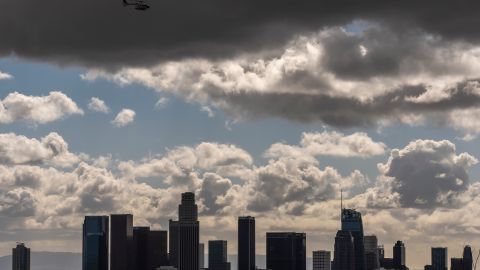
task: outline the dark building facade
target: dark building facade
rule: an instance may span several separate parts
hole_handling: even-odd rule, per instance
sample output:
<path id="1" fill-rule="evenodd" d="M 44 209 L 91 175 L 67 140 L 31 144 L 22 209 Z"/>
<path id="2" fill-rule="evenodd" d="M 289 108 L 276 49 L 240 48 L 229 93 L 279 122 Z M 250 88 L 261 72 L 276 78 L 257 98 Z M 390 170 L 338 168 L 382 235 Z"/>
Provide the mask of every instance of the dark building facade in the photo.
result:
<path id="1" fill-rule="evenodd" d="M 148 242 L 147 247 L 148 259 L 147 270 L 156 270 L 159 266 L 168 266 L 168 257 L 167 246 L 168 244 L 167 231 L 150 230 L 148 236 Z"/>
<path id="2" fill-rule="evenodd" d="M 334 259 L 332 263 L 332 270 L 356 270 L 355 266 L 355 243 L 351 231 L 339 230 L 336 235 L 335 239 L 334 252 Z"/>
<path id="3" fill-rule="evenodd" d="M 451 258 L 451 268 L 449 269 L 454 270 L 462 270 L 464 269 L 464 265 L 463 258 Z"/>
<path id="4" fill-rule="evenodd" d="M 463 262 L 464 270 L 472 270 L 473 264 L 472 250 L 470 246 L 469 247 L 468 245 L 464 247 L 463 254 Z"/>
<path id="5" fill-rule="evenodd" d="M 110 270 L 134 270 L 133 266 L 134 262 L 133 241 L 133 216 L 130 214 L 121 214 L 117 215 L 111 215 L 111 239 L 110 243 L 111 245 Z"/>
<path id="6" fill-rule="evenodd" d="M 182 200 L 179 206 L 179 220 L 177 221 L 170 220 L 170 264 L 180 270 L 199 270 L 199 231 L 198 212 L 198 208 L 195 202 L 195 193 L 187 192 L 182 194 Z"/>
<path id="7" fill-rule="evenodd" d="M 24 243 L 18 243 L 16 247 L 12 249 L 12 270 L 30 270 L 30 249 L 26 247 Z"/>
<path id="8" fill-rule="evenodd" d="M 355 259 L 355 270 L 365 270 L 366 266 L 365 260 L 364 241 L 364 236 L 362 218 L 360 213 L 352 209 L 347 209 L 343 208 L 341 214 L 342 231 L 350 231 L 354 239 Z"/>
<path id="9" fill-rule="evenodd" d="M 148 240 L 150 229 L 149 227 L 133 227 L 133 251 L 132 255 L 133 263 L 133 270 L 148 270 Z"/>
<path id="10" fill-rule="evenodd" d="M 306 233 L 284 232 L 272 232 L 266 234 L 266 239 L 267 243 L 266 250 L 267 261 L 266 268 L 272 270 L 306 270 Z"/>
<path id="11" fill-rule="evenodd" d="M 439 247 L 432 247 L 431 252 L 431 264 L 432 270 L 447 270 L 448 264 L 448 252 L 447 248 Z"/>
<path id="12" fill-rule="evenodd" d="M 238 219 L 238 270 L 255 270 L 256 266 L 255 258 L 256 254 L 255 245 L 255 218 L 250 216 L 240 217 Z"/>
<path id="13" fill-rule="evenodd" d="M 208 269 L 211 270 L 230 270 L 230 264 L 231 263 L 227 262 L 228 252 L 227 245 L 227 241 L 223 240 L 215 240 L 211 241 L 208 241 L 208 251 L 209 265 Z"/>
<path id="14" fill-rule="evenodd" d="M 83 224 L 82 253 L 82 270 L 108 270 L 108 260 L 109 246 L 108 242 L 109 236 L 109 216 L 86 216 Z"/>
<path id="15" fill-rule="evenodd" d="M 404 244 L 402 241 L 397 241 L 393 248 L 393 267 L 396 269 L 402 269 L 405 267 L 406 257 L 405 245 Z"/>
<path id="16" fill-rule="evenodd" d="M 371 270 L 378 269 L 380 266 L 379 259 L 378 240 L 376 236 L 374 235 L 370 235 L 368 236 L 364 236 L 365 261 L 367 270 Z"/>

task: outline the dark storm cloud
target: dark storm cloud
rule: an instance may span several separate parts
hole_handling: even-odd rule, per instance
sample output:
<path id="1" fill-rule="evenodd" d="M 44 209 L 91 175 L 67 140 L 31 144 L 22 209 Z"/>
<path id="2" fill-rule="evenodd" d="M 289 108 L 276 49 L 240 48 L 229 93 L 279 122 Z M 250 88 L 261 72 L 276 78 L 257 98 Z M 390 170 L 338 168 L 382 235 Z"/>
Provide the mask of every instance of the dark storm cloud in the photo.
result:
<path id="1" fill-rule="evenodd" d="M 432 113 L 442 114 L 451 110 L 471 108 L 480 104 L 480 96 L 470 91 L 468 85 L 474 80 L 461 83 L 447 91 L 449 98 L 419 102 L 410 100 L 419 97 L 428 91 L 423 85 L 406 87 L 362 101 L 357 98 L 343 97 L 324 95 L 314 95 L 298 93 L 270 93 L 248 92 L 212 94 L 212 100 L 228 113 L 236 117 L 247 119 L 255 119 L 265 117 L 278 117 L 301 122 L 311 122 L 320 121 L 329 125 L 337 127 L 370 126 L 381 120 L 397 120 L 408 114 L 421 115 Z"/>
<path id="2" fill-rule="evenodd" d="M 67 2 L 60 0 L 6 0 L 0 2 L 0 55 L 14 54 L 23 57 L 65 64 L 78 64 L 101 67 L 117 67 L 127 65 L 150 65 L 160 61 L 191 57 L 219 58 L 247 52 L 257 52 L 263 49 L 273 49 L 281 46 L 295 35 L 305 32 L 316 31 L 326 26 L 343 25 L 356 20 L 368 20 L 389 25 L 399 30 L 416 28 L 445 37 L 476 42 L 479 36 L 476 26 L 480 20 L 477 13 L 480 3 L 471 1 L 395 1 L 304 1 L 270 0 L 258 1 L 248 0 L 242 1 L 208 0 L 204 1 L 184 0 L 150 0 L 151 10 L 140 12 L 128 7 L 122 7 L 120 0 L 71 0 Z"/>

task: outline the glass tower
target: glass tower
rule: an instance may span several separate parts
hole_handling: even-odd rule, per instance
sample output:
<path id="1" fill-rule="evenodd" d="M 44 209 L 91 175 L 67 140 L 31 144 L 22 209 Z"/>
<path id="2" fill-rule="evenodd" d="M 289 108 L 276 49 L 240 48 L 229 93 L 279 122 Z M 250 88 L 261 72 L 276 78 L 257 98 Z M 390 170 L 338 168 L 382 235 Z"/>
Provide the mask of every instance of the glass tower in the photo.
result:
<path id="1" fill-rule="evenodd" d="M 306 233 L 284 232 L 271 232 L 266 234 L 267 242 L 266 252 L 267 260 L 266 265 L 267 269 L 278 270 L 306 270 Z"/>
<path id="2" fill-rule="evenodd" d="M 364 236 L 362 219 L 361 214 L 353 209 L 347 209 L 343 208 L 341 214 L 342 231 L 350 231 L 354 239 L 355 267 L 356 270 L 365 270 L 366 266 L 365 259 L 364 240 Z"/>
<path id="3" fill-rule="evenodd" d="M 82 270 L 108 270 L 108 251 L 109 227 L 109 216 L 86 216 L 83 225 L 83 242 L 82 265 Z"/>
<path id="4" fill-rule="evenodd" d="M 227 241 L 221 240 L 214 240 L 212 241 L 208 241 L 208 246 L 209 270 L 230 270 L 230 263 L 226 261 L 228 256 L 227 245 Z"/>
<path id="5" fill-rule="evenodd" d="M 26 247 L 24 243 L 17 243 L 17 247 L 12 249 L 12 269 L 15 270 L 30 270 L 30 249 Z"/>

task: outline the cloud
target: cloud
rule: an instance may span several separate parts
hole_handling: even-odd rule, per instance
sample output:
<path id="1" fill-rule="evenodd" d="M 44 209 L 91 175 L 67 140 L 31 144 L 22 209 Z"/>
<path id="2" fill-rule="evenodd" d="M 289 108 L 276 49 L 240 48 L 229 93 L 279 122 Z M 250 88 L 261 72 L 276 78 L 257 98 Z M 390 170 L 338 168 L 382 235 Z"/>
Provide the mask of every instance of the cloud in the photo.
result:
<path id="1" fill-rule="evenodd" d="M 93 111 L 98 112 L 104 113 L 108 113 L 110 112 L 110 108 L 106 105 L 104 101 L 96 97 L 92 97 L 88 105 L 88 108 Z"/>
<path id="2" fill-rule="evenodd" d="M 122 109 L 117 115 L 114 120 L 111 121 L 112 124 L 117 127 L 123 127 L 133 122 L 135 118 L 136 112 L 130 109 Z"/>
<path id="3" fill-rule="evenodd" d="M 53 91 L 46 96 L 29 96 L 16 92 L 10 93 L 2 100 L 0 100 L 0 123 L 7 124 L 19 121 L 25 122 L 31 124 L 44 124 L 58 120 L 74 114 L 83 115 L 83 112 L 72 99 L 61 92 Z"/>
<path id="4" fill-rule="evenodd" d="M 455 145 L 449 141 L 417 140 L 409 143 L 405 148 L 392 150 L 387 163 L 378 165 L 380 174 L 377 186 L 370 190 L 371 194 L 368 203 L 373 206 L 377 204 L 377 198 L 379 202 L 378 206 L 395 206 L 421 208 L 448 207 L 454 207 L 458 206 L 458 198 L 462 196 L 468 189 L 470 185 L 467 169 L 479 162 L 476 158 L 467 153 L 462 153 L 457 155 Z M 387 201 L 394 202 L 396 203 L 384 203 Z"/>
<path id="5" fill-rule="evenodd" d="M 390 28 L 369 23 L 366 28 L 357 33 L 349 32 L 341 27 L 326 28 L 318 32 L 298 36 L 279 49 L 271 52 L 246 54 L 225 59 L 187 59 L 166 62 L 147 68 L 133 68 L 125 67 L 112 73 L 101 69 L 92 69 L 83 76 L 89 80 L 105 78 L 122 85 L 138 83 L 162 93 L 170 93 L 181 97 L 188 102 L 199 103 L 201 108 L 219 109 L 235 120 L 253 120 L 271 117 L 278 117 L 299 122 L 320 122 L 336 127 L 354 127 L 381 126 L 397 123 L 412 125 L 424 125 L 430 123 L 455 127 L 462 132 L 473 132 L 464 125 L 450 125 L 445 119 L 455 119 L 454 112 L 476 108 L 479 103 L 478 74 L 480 70 L 479 47 L 470 43 L 449 40 L 415 29 L 399 33 Z"/>
<path id="6" fill-rule="evenodd" d="M 59 134 L 53 132 L 38 140 L 32 137 L 32 139 L 12 133 L 6 133 L 0 134 L 0 164 L 16 165 L 27 164 L 43 164 L 59 166 L 71 166 L 79 162 L 80 158 L 76 155 L 69 152 L 68 145 L 65 141 Z"/>
<path id="7" fill-rule="evenodd" d="M 92 0 L 81 1 L 77 0 L 71 1 L 71 9 L 58 13 L 53 12 L 58 4 L 54 1 L 40 4 L 33 0 L 24 3 L 2 4 L 0 16 L 1 33 L 5 33 L 0 50 L 1 55 L 9 55 L 13 53 L 21 57 L 49 61 L 107 67 L 117 67 L 125 65 L 148 65 L 164 61 L 198 57 L 212 59 L 276 49 L 284 44 L 294 36 L 329 27 L 349 24 L 359 19 L 371 21 L 386 25 L 401 33 L 410 29 L 418 29 L 449 40 L 466 40 L 470 42 L 478 42 L 479 36 L 473 26 L 479 20 L 474 12 L 480 6 L 476 3 L 460 4 L 452 4 L 447 1 L 423 0 L 421 4 L 414 1 L 404 1 L 394 7 L 379 0 L 375 0 L 360 4 L 353 0 L 346 1 L 341 5 L 335 2 L 323 3 L 308 2 L 292 6 L 288 1 L 266 1 L 261 4 L 251 0 L 226 6 L 220 1 L 201 3 L 190 0 L 182 3 L 167 1 L 160 4 L 154 3 L 149 11 L 140 15 L 136 11 L 110 3 L 99 4 Z M 106 13 L 110 14 L 110 24 L 102 24 Z M 35 29 L 25 28 L 21 25 L 37 25 Z M 155 28 L 140 27 L 136 25 L 155 25 Z M 96 46 L 91 46 L 87 41 L 95 40 Z M 27 16 L 35 12 L 43 16 Z M 456 10 L 455 15 L 450 12 L 452 7 Z M 133 24 L 124 23 L 133 20 L 137 23 Z M 345 10 L 345 6 L 353 7 Z M 90 19 L 85 21 L 87 14 Z M 54 24 L 55 31 L 51 31 Z"/>
<path id="8" fill-rule="evenodd" d="M 10 74 L 5 72 L 0 71 L 0 80 L 6 80 L 15 78 L 13 76 L 13 75 Z"/>
<path id="9" fill-rule="evenodd" d="M 379 155 L 383 155 L 385 151 L 386 145 L 380 142 L 375 142 L 365 133 L 357 132 L 350 135 L 346 135 L 336 132 L 308 133 L 304 132 L 299 146 L 293 146 L 280 143 L 273 144 L 265 153 L 266 157 L 279 157 L 292 155 L 307 156 L 320 156 L 357 157 L 362 157 L 364 158 Z"/>

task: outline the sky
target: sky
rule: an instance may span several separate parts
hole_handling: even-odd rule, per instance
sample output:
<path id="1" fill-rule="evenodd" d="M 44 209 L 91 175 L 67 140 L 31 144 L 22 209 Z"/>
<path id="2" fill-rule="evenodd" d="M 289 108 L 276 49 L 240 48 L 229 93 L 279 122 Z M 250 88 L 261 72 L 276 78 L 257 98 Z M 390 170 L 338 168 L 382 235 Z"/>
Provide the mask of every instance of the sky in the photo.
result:
<path id="1" fill-rule="evenodd" d="M 479 3 L 468 1 L 356 1 L 290 1 L 150 0 L 151 9 L 143 12 L 121 5 L 121 1 L 70 0 L 68 5 L 59 0 L 7 0 L 0 3 L 0 255 L 7 255 L 16 241 L 24 241 L 35 251 L 80 251 L 83 216 L 116 213 L 133 213 L 136 224 L 168 230 L 168 219 L 175 219 L 181 192 L 194 191 L 199 205 L 202 242 L 217 239 L 229 240 L 229 253 L 236 254 L 236 218 L 241 215 L 256 216 L 258 253 L 265 254 L 265 231 L 294 231 L 307 233 L 307 250 L 333 250 L 334 236 L 340 225 L 340 194 L 343 189 L 344 205 L 362 212 L 366 234 L 375 234 L 390 256 L 395 242 L 402 239 L 407 249 L 407 266 L 419 269 L 430 262 L 430 246 L 448 246 L 450 256 L 460 256 L 464 245 L 471 244 L 476 252 L 480 249 L 480 187 L 479 144 L 480 124 L 480 36 L 477 29 Z"/>

